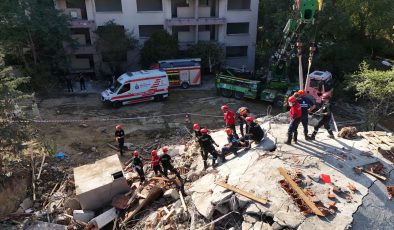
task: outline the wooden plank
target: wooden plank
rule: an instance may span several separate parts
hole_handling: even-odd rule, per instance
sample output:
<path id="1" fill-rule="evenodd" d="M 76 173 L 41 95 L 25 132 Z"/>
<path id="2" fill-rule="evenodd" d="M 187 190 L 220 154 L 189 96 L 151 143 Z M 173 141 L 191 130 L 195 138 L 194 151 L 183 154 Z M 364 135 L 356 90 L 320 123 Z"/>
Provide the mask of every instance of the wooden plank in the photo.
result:
<path id="1" fill-rule="evenodd" d="M 216 184 L 220 186 L 230 190 L 239 194 L 253 200 L 262 204 L 266 204 L 267 203 L 267 199 L 263 197 L 260 198 L 256 196 L 255 195 L 245 191 L 239 189 L 226 183 L 221 181 L 217 181 Z"/>
<path id="2" fill-rule="evenodd" d="M 188 211 L 185 203 L 183 195 L 181 191 L 179 191 L 179 193 L 182 204 L 183 207 L 185 212 L 187 212 Z"/>
<path id="3" fill-rule="evenodd" d="M 385 136 L 380 136 L 373 132 L 372 134 L 378 139 L 382 142 L 388 146 L 388 148 L 387 148 L 384 146 L 381 147 L 386 150 L 392 150 L 390 149 L 394 148 L 394 142 L 389 141 L 386 139 L 389 139 Z"/>
<path id="4" fill-rule="evenodd" d="M 165 216 L 163 220 L 166 221 L 175 211 L 175 210 L 173 207 L 170 212 Z"/>
<path id="5" fill-rule="evenodd" d="M 373 140 L 367 135 L 363 133 L 359 134 L 370 143 L 374 145 L 379 151 L 380 148 L 380 144 L 377 143 Z"/>
<path id="6" fill-rule="evenodd" d="M 120 149 L 115 146 L 109 143 L 107 143 L 107 147 L 108 146 L 113 149 L 117 151 L 120 151 L 118 150 Z"/>
<path id="7" fill-rule="evenodd" d="M 371 171 L 369 171 L 363 168 L 361 168 L 363 172 L 367 173 L 377 178 L 378 179 L 383 180 L 381 181 L 386 181 L 387 179 L 386 177 L 382 176 Z"/>
<path id="8" fill-rule="evenodd" d="M 166 213 L 166 214 L 170 213 L 170 212 L 167 207 L 164 206 L 163 208 Z"/>
<path id="9" fill-rule="evenodd" d="M 302 190 L 291 178 L 288 174 L 287 170 L 281 167 L 278 169 L 280 173 L 294 190 L 297 192 L 301 199 L 303 199 L 303 200 L 315 214 L 319 216 L 326 216 L 322 213 L 323 212 L 316 207 L 316 206 L 308 197 Z"/>
<path id="10" fill-rule="evenodd" d="M 166 181 L 170 181 L 170 180 L 163 177 L 153 177 L 150 179 L 161 180 Z"/>
<path id="11" fill-rule="evenodd" d="M 39 180 L 41 175 L 42 170 L 45 160 L 46 155 L 47 154 L 43 153 L 43 156 L 41 164 L 37 178 L 37 180 Z"/>

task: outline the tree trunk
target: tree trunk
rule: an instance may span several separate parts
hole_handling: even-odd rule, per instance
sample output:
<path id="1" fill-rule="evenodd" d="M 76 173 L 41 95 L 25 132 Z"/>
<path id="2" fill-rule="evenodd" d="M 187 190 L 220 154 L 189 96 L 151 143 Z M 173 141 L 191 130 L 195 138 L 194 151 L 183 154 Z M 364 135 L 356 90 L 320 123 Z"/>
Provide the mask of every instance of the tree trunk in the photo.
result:
<path id="1" fill-rule="evenodd" d="M 31 32 L 29 28 L 27 28 L 27 30 L 29 38 L 30 48 L 32 52 L 34 64 L 37 65 L 37 55 L 34 42 L 32 37 Z"/>

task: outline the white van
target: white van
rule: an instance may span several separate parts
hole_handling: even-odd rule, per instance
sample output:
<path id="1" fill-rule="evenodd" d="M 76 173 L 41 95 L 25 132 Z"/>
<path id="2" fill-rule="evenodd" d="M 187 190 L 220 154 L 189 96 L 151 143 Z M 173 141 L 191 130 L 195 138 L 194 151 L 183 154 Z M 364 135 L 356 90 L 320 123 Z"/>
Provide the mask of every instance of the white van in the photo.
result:
<path id="1" fill-rule="evenodd" d="M 109 104 L 116 108 L 127 104 L 131 104 L 153 100 L 160 101 L 168 97 L 168 91 L 169 83 L 167 74 L 163 71 L 157 70 L 143 70 L 135 72 L 129 72 L 122 75 L 118 78 L 116 83 L 110 88 L 106 90 L 101 93 L 101 101 L 105 104 Z"/>

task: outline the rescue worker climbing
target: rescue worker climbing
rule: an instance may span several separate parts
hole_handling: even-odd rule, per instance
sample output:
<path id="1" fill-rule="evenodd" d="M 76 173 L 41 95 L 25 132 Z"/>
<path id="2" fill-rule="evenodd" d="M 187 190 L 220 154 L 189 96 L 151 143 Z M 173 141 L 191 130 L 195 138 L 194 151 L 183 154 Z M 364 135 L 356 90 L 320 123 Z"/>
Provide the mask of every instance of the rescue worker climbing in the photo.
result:
<path id="1" fill-rule="evenodd" d="M 308 135 L 308 115 L 314 108 L 315 107 L 313 103 L 306 95 L 303 89 L 298 91 L 299 97 L 297 98 L 297 102 L 300 104 L 302 112 L 301 118 L 301 122 L 303 126 L 304 130 L 304 134 L 305 140 L 309 140 L 311 139 Z"/>
<path id="2" fill-rule="evenodd" d="M 322 95 L 322 99 L 323 103 L 322 106 L 315 114 L 321 115 L 321 117 L 318 123 L 314 128 L 314 132 L 312 133 L 311 138 L 313 140 L 315 140 L 316 135 L 320 127 L 323 126 L 327 129 L 330 138 L 334 138 L 334 136 L 333 132 L 330 127 L 331 117 L 331 112 L 330 97 L 331 97 L 329 92 L 327 92 Z"/>
<path id="3" fill-rule="evenodd" d="M 168 178 L 168 171 L 169 171 L 175 174 L 182 183 L 182 178 L 181 178 L 179 173 L 173 166 L 171 162 L 171 157 L 168 153 L 168 147 L 164 147 L 162 148 L 163 154 L 160 156 L 159 161 L 161 164 L 163 169 L 163 173 L 164 177 Z"/>
<path id="4" fill-rule="evenodd" d="M 297 138 L 298 134 L 297 130 L 300 122 L 302 113 L 300 104 L 298 103 L 296 98 L 294 96 L 290 96 L 292 97 L 289 97 L 288 102 L 291 107 L 290 110 L 290 123 L 287 135 L 288 135 L 287 140 L 285 143 L 289 145 L 291 144 L 291 143 L 292 138 L 296 144 L 297 142 Z M 294 133 L 294 137 L 293 135 Z"/>
<path id="5" fill-rule="evenodd" d="M 203 149 L 201 142 L 201 138 L 203 134 L 202 134 L 200 126 L 198 124 L 194 124 L 193 127 L 194 132 L 196 140 L 199 144 L 200 146 L 200 153 L 203 158 L 204 158 Z"/>
<path id="6" fill-rule="evenodd" d="M 201 144 L 201 148 L 203 151 L 203 157 L 204 169 L 208 168 L 207 163 L 208 154 L 209 152 L 212 156 L 212 167 L 215 167 L 216 165 L 216 161 L 218 153 L 213 145 L 219 146 L 212 138 L 208 133 L 208 130 L 204 128 L 202 130 L 201 128 L 202 137 L 200 138 Z"/>
<path id="7" fill-rule="evenodd" d="M 248 124 L 245 120 L 245 118 L 249 116 L 250 112 L 250 110 L 246 107 L 240 107 L 236 113 L 236 115 L 238 119 L 240 130 L 241 136 L 244 137 L 244 135 L 246 133 L 248 133 Z M 245 123 L 245 133 L 244 133 L 244 125 Z"/>
<path id="8" fill-rule="evenodd" d="M 152 158 L 151 159 L 151 163 L 152 169 L 153 169 L 156 176 L 160 175 L 159 174 L 159 172 L 161 176 L 162 175 L 164 174 L 160 165 L 160 158 L 157 153 L 157 150 L 152 150 L 151 153 Z"/>
<path id="9" fill-rule="evenodd" d="M 252 116 L 249 116 L 245 118 L 245 120 L 249 128 L 248 129 L 248 133 L 246 134 L 246 138 L 247 140 L 251 140 L 258 144 L 264 137 L 264 132 L 259 124 L 257 124 L 254 120 Z"/>
<path id="10" fill-rule="evenodd" d="M 133 168 L 138 174 L 140 178 L 140 182 L 142 183 L 146 180 L 145 179 L 143 168 L 143 163 L 141 159 L 139 157 L 139 153 L 136 149 L 133 154 L 134 156 L 132 163 Z"/>
<path id="11" fill-rule="evenodd" d="M 116 125 L 115 138 L 118 143 L 118 147 L 120 152 L 120 155 L 123 156 L 124 140 L 125 135 L 124 130 L 123 130 L 121 125 Z"/>
<path id="12" fill-rule="evenodd" d="M 224 114 L 224 118 L 225 122 L 227 128 L 229 128 L 233 130 L 234 135 L 236 135 L 238 139 L 238 135 L 236 134 L 235 123 L 235 114 L 231 111 L 227 105 L 223 105 L 222 107 L 221 105 L 221 109 Z"/>
<path id="13" fill-rule="evenodd" d="M 233 130 L 229 128 L 226 128 L 225 131 L 227 134 L 228 145 L 227 143 L 222 149 L 221 158 L 223 162 L 226 161 L 225 157 L 227 153 L 232 153 L 237 156 L 237 152 L 240 148 L 245 147 L 250 148 L 250 146 L 249 141 L 245 140 L 239 140 L 237 136 L 233 134 Z"/>

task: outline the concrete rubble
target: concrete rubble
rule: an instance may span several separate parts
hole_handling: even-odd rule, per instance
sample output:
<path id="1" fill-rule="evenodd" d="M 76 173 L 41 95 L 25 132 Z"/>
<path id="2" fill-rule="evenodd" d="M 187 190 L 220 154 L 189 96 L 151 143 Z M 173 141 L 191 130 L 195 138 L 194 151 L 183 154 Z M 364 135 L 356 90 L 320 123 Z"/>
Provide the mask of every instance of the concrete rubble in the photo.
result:
<path id="1" fill-rule="evenodd" d="M 20 205 L 22 210 L 33 209 L 36 220 L 33 225 L 62 225 L 71 229 L 99 229 L 112 224 L 125 229 L 224 229 L 261 230 L 298 229 L 302 230 L 319 229 L 392 229 L 394 217 L 394 202 L 388 198 L 386 186 L 394 184 L 393 162 L 387 159 L 374 148 L 369 141 L 359 136 L 349 139 L 338 138 L 334 139 L 328 138 L 325 130 L 321 129 L 313 142 L 305 141 L 302 136 L 302 127 L 298 128 L 300 136 L 298 144 L 288 145 L 283 144 L 287 136 L 288 114 L 281 114 L 275 117 L 258 119 L 265 133 L 265 138 L 259 145 L 253 144 L 250 150 L 240 149 L 237 156 L 229 155 L 224 163 L 219 161 L 218 167 L 204 169 L 198 144 L 191 138 L 184 135 L 178 145 L 169 146 L 174 163 L 184 180 L 185 196 L 180 192 L 181 183 L 171 174 L 169 179 L 154 176 L 151 169 L 146 167 L 147 182 L 143 184 L 138 183 L 138 176 L 131 172 L 123 172 L 124 178 L 128 183 L 128 189 L 112 195 L 110 205 L 107 197 L 101 202 L 95 199 L 91 209 L 86 208 L 86 202 L 81 206 L 81 198 L 74 191 L 81 191 L 81 177 L 74 182 L 72 177 L 68 177 L 60 184 L 56 185 L 44 200 L 42 209 L 33 207 L 34 202 L 26 198 Z M 294 192 L 290 192 L 279 182 L 287 179 L 278 171 L 280 167 L 288 171 L 288 175 L 308 200 L 324 213 L 322 217 L 309 212 L 309 204 L 300 204 L 300 198 L 293 198 Z M 219 130 L 211 132 L 211 136 L 219 144 L 218 151 L 227 143 L 225 132 Z M 356 168 L 380 161 L 379 169 L 367 173 Z M 146 151 L 159 147 L 159 143 L 153 141 L 145 146 Z M 229 190 L 216 182 L 223 182 L 244 192 Z M 328 175 L 331 183 L 323 183 L 322 174 Z M 83 192 L 95 191 L 100 188 L 91 184 L 91 188 Z M 383 176 L 387 178 L 386 182 L 380 182 L 376 176 Z M 262 199 L 255 200 L 245 193 Z M 118 168 L 111 175 L 117 172 L 123 170 Z M 133 148 L 131 142 L 128 147 Z M 268 201 L 262 203 L 263 198 Z"/>

